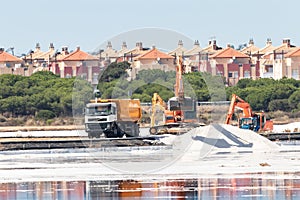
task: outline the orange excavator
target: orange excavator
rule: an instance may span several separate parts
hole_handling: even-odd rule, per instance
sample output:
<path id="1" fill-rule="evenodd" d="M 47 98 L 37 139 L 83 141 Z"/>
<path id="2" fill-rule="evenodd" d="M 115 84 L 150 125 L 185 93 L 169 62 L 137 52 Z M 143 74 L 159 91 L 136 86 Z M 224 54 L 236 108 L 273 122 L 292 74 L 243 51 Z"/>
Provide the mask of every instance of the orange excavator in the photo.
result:
<path id="1" fill-rule="evenodd" d="M 264 112 L 261 112 L 253 113 L 250 104 L 235 94 L 232 94 L 232 97 L 230 105 L 227 116 L 225 122 L 225 124 L 229 124 L 236 109 L 242 110 L 242 116 L 238 117 L 238 124 L 239 128 L 252 130 L 256 132 L 263 132 L 272 131 L 273 129 L 273 122 L 269 120 L 267 120 L 265 115 Z"/>
<path id="2" fill-rule="evenodd" d="M 197 125 L 196 108 L 196 104 L 195 100 L 190 97 L 185 97 L 184 92 L 182 75 L 184 71 L 184 67 L 182 57 L 178 56 L 180 57 L 176 57 L 176 82 L 174 88 L 175 96 L 169 99 L 166 106 L 166 104 L 157 93 L 154 93 L 152 100 L 152 112 L 151 123 L 150 134 L 157 134 L 160 130 L 164 130 L 160 132 L 167 133 L 177 133 L 186 132 L 186 130 L 192 127 L 199 126 Z M 156 116 L 160 109 L 164 115 L 163 119 L 158 120 L 160 119 Z M 158 122 L 163 123 L 158 125 Z"/>

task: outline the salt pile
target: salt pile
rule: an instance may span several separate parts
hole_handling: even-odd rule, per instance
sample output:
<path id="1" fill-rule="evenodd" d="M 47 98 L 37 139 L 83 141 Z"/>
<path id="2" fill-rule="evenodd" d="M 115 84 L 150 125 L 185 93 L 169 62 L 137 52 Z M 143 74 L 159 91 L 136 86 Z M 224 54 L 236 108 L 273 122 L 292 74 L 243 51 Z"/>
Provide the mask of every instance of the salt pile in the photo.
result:
<path id="1" fill-rule="evenodd" d="M 274 127 L 273 132 L 277 133 L 281 133 L 288 132 L 286 133 L 295 132 L 300 132 L 300 122 L 296 122 L 292 123 L 283 125 L 274 125 Z"/>
<path id="2" fill-rule="evenodd" d="M 199 143 L 203 142 L 212 146 L 215 148 L 237 148 L 241 149 L 246 148 L 250 148 L 253 150 L 270 150 L 278 148 L 279 146 L 273 142 L 262 136 L 257 133 L 250 130 L 241 129 L 235 126 L 223 124 L 213 124 L 208 126 L 195 129 L 193 135 L 194 140 Z"/>
<path id="3" fill-rule="evenodd" d="M 229 125 L 221 124 L 213 124 L 207 126 L 195 128 L 187 133 L 179 136 L 170 136 L 163 139 L 162 138 L 163 142 L 173 145 L 173 149 L 181 150 L 185 152 L 185 156 L 192 156 L 196 153 L 198 158 L 205 157 L 209 154 L 231 153 L 258 152 L 266 152 L 280 149 L 279 146 L 275 143 L 262 136 L 257 133 L 250 130 L 241 129 L 237 127 Z"/>

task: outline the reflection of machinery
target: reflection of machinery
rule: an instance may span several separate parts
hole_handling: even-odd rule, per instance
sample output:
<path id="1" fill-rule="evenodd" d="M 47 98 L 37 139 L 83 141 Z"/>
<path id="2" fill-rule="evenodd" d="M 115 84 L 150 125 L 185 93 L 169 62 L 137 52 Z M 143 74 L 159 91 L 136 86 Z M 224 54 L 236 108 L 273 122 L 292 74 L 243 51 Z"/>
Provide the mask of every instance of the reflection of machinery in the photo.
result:
<path id="1" fill-rule="evenodd" d="M 90 138 L 95 137 L 100 137 L 101 134 L 104 133 L 106 137 L 121 137 L 125 134 L 127 136 L 139 136 L 139 125 L 137 124 L 141 117 L 142 116 L 141 111 L 140 100 L 132 99 L 96 99 L 91 101 L 86 105 L 85 112 L 85 129 L 88 134 Z"/>
<path id="2" fill-rule="evenodd" d="M 182 57 L 177 57 L 176 74 L 176 82 L 174 88 L 175 93 L 175 97 L 170 98 L 167 104 L 167 109 L 165 104 L 158 94 L 154 93 L 152 100 L 152 112 L 150 134 L 157 134 L 160 128 L 164 133 L 169 132 L 174 132 L 176 133 L 181 132 L 185 132 L 186 129 L 173 129 L 176 127 L 181 127 L 190 128 L 194 127 L 197 122 L 196 111 L 196 102 L 190 97 L 185 97 L 184 92 L 182 76 L 184 68 Z M 157 114 L 160 109 L 164 116 L 162 120 L 158 120 Z M 158 126 L 157 121 L 164 123 Z M 191 123 L 194 123 L 193 126 L 192 125 Z"/>
<path id="3" fill-rule="evenodd" d="M 252 109 L 250 105 L 245 101 L 239 97 L 235 94 L 232 94 L 232 97 L 231 102 L 227 116 L 225 122 L 225 124 L 230 124 L 230 121 L 234 113 L 235 109 L 235 108 L 243 111 L 242 117 L 238 118 L 239 123 L 239 127 L 243 129 L 248 129 L 252 130 L 256 132 L 261 131 L 272 131 L 273 129 L 273 122 L 269 120 L 266 119 L 266 117 L 263 112 L 253 113 L 252 114 Z"/>

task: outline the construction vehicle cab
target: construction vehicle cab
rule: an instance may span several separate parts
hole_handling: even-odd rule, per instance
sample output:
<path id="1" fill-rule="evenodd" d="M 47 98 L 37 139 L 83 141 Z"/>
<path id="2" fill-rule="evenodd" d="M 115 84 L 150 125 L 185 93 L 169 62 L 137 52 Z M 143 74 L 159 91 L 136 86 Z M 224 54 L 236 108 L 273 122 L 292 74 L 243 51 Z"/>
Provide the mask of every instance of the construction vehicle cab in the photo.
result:
<path id="1" fill-rule="evenodd" d="M 160 128 L 162 133 L 177 133 L 186 132 L 187 128 L 186 127 L 192 128 L 197 126 L 197 115 L 196 102 L 193 98 L 184 96 L 184 90 L 182 76 L 184 72 L 184 67 L 182 57 L 178 56 L 180 57 L 176 57 L 176 82 L 174 86 L 174 90 L 175 96 L 169 99 L 166 106 L 166 104 L 157 93 L 153 93 L 152 104 L 152 112 L 151 123 L 150 134 L 157 134 Z M 157 124 L 158 118 L 156 115 L 160 109 L 163 110 L 164 115 L 163 120 L 159 120 L 163 124 Z M 180 130 L 179 127 L 185 127 Z"/>
<path id="2" fill-rule="evenodd" d="M 125 135 L 128 137 L 139 136 L 139 125 L 138 123 L 142 115 L 140 103 L 140 100 L 136 99 L 103 99 L 97 98 L 94 100 L 90 100 L 90 103 L 86 104 L 85 111 L 85 129 L 91 139 L 94 137 L 99 138 L 103 134 L 109 138 L 113 138 L 122 137 Z"/>
<path id="3" fill-rule="evenodd" d="M 232 97 L 231 102 L 227 116 L 225 122 L 225 124 L 230 124 L 230 121 L 234 113 L 235 109 L 243 110 L 242 111 L 242 116 L 238 116 L 238 124 L 239 128 L 252 130 L 256 132 L 261 132 L 272 131 L 273 129 L 273 122 L 269 120 L 267 120 L 265 115 L 264 112 L 261 112 L 253 113 L 250 104 L 245 101 L 239 97 L 235 94 L 232 94 Z"/>

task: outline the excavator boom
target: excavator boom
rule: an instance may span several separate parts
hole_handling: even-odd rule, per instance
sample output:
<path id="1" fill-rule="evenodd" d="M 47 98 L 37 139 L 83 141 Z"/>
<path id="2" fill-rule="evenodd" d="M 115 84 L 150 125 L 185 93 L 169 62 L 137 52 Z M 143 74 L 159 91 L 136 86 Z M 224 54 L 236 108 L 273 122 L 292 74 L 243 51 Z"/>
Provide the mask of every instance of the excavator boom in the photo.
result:
<path id="1" fill-rule="evenodd" d="M 273 122 L 269 120 L 266 120 L 264 113 L 253 113 L 250 104 L 245 101 L 241 98 L 236 95 L 237 94 L 232 94 L 232 97 L 230 105 L 227 116 L 226 117 L 225 124 L 230 124 L 230 121 L 234 113 L 235 109 L 238 109 L 243 111 L 243 115 L 239 120 L 239 126 L 240 128 L 249 129 L 256 131 L 264 131 L 269 130 L 267 131 L 273 130 Z"/>

